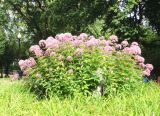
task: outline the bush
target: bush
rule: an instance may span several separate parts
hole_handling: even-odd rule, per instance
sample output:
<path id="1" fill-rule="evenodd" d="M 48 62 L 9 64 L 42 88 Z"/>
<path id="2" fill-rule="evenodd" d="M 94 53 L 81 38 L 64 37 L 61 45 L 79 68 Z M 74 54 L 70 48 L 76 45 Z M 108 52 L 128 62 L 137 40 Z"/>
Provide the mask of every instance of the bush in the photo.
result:
<path id="1" fill-rule="evenodd" d="M 20 60 L 19 63 L 21 69 L 26 73 L 27 77 L 26 79 L 31 90 L 35 92 L 39 97 L 56 95 L 65 97 L 68 96 L 73 96 L 78 93 L 81 93 L 85 95 L 91 95 L 96 92 L 99 92 L 104 95 L 110 95 L 114 93 L 120 92 L 124 90 L 132 90 L 141 82 L 142 78 L 142 68 L 144 68 L 144 74 L 149 76 L 150 71 L 152 70 L 153 66 L 149 64 L 145 65 L 144 62 L 144 58 L 140 56 L 141 50 L 137 42 L 133 42 L 130 47 L 127 41 L 123 41 L 121 44 L 117 44 L 118 40 L 117 36 L 110 36 L 108 41 L 101 37 L 98 39 L 83 33 L 78 36 L 73 36 L 69 33 L 64 34 L 59 34 L 54 38 L 50 37 L 45 40 L 41 40 L 38 45 L 31 46 L 30 51 L 35 55 L 35 59 L 32 57 L 26 60 Z"/>

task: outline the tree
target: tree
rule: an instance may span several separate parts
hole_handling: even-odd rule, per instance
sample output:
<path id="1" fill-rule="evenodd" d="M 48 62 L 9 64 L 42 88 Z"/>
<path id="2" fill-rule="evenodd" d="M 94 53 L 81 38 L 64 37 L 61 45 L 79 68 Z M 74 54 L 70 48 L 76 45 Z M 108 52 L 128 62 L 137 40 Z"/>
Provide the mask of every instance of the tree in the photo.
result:
<path id="1" fill-rule="evenodd" d="M 5 37 L 4 32 L 0 27 L 0 56 L 4 53 L 5 43 Z"/>
<path id="2" fill-rule="evenodd" d="M 40 39 L 44 39 L 51 35 L 54 36 L 58 33 L 69 32 L 73 34 L 78 34 L 82 32 L 87 32 L 88 34 L 92 34 L 96 36 L 105 35 L 106 38 L 112 34 L 115 34 L 119 36 L 121 40 L 126 39 L 133 41 L 137 41 L 144 44 L 144 40 L 146 42 L 156 40 L 160 34 L 160 22 L 159 18 L 160 14 L 159 6 L 159 1 L 157 0 L 154 1 L 150 0 L 2 0 L 0 6 L 3 11 L 1 14 L 7 18 L 2 18 L 2 21 L 5 22 L 9 15 L 9 19 L 8 23 L 0 23 L 7 25 L 3 27 L 7 33 L 7 39 L 14 39 L 14 42 L 17 47 L 17 34 L 20 33 L 23 35 L 21 39 L 21 44 L 25 40 L 30 44 L 37 43 Z M 8 46 L 13 45 L 9 43 Z"/>
<path id="3" fill-rule="evenodd" d="M 159 0 L 143 0 L 144 8 L 145 6 L 144 11 L 144 15 L 147 16 L 145 17 L 149 19 L 149 23 L 152 25 L 153 29 L 155 29 L 157 32 L 159 36 L 160 34 L 160 11 L 159 7 L 160 9 L 160 4 Z"/>
<path id="4" fill-rule="evenodd" d="M 147 37 L 146 32 L 145 34 L 146 29 L 151 31 L 152 30 L 149 26 L 147 27 L 143 24 L 144 16 L 145 4 L 148 3 L 143 0 L 126 0 L 128 1 L 122 0 L 73 0 L 37 0 L 33 1 L 27 0 L 8 0 L 4 2 L 4 6 L 8 8 L 13 11 L 17 18 L 15 19 L 20 19 L 27 27 L 27 31 L 31 34 L 33 34 L 32 37 L 36 43 L 39 40 L 58 33 L 66 32 L 70 32 L 74 34 L 78 34 L 81 32 L 87 32 L 90 34 L 92 34 L 89 27 L 93 27 L 91 25 L 95 24 L 97 20 L 101 20 L 105 22 L 102 26 L 101 33 L 104 34 L 108 33 L 111 34 L 116 34 L 123 38 L 129 38 L 133 40 Z"/>
<path id="5" fill-rule="evenodd" d="M 27 47 L 29 46 L 30 34 L 26 33 L 25 23 L 20 19 L 18 19 L 18 17 L 13 14 L 13 12 L 9 7 L 4 4 L 5 1 L 0 1 L 0 62 L 1 76 L 3 72 L 4 73 L 7 75 L 8 75 L 10 67 L 13 63 L 14 62 L 18 62 L 19 57 L 24 57 L 26 54 Z M 17 36 L 19 32 L 20 34 L 21 32 L 22 38 L 18 38 Z M 25 39 L 26 37 L 27 39 L 27 40 Z M 21 48 L 19 46 L 20 44 Z"/>
<path id="6" fill-rule="evenodd" d="M 4 53 L 5 45 L 5 38 L 3 29 L 0 28 L 0 65 L 1 75 L 2 78 L 3 74 L 3 69 L 2 65 L 3 67 L 2 63 L 3 65 L 3 59 L 2 61 L 3 58 L 2 57 Z"/>
<path id="7" fill-rule="evenodd" d="M 73 0 L 60 0 L 62 1 L 56 0 L 37 0 L 33 1 L 27 0 L 6 0 L 8 1 L 4 1 L 4 6 L 8 8 L 13 11 L 17 18 L 18 19 L 20 18 L 27 26 L 28 32 L 35 34 L 32 36 L 36 42 L 38 40 L 40 39 L 48 37 L 49 35 L 53 35 L 54 36 L 55 34 L 64 32 L 68 31 L 74 33 L 72 34 L 77 34 L 81 32 L 87 31 L 87 29 L 88 25 L 92 24 L 99 18 L 103 16 L 111 3 L 112 0 L 108 1 L 104 0 Z"/>

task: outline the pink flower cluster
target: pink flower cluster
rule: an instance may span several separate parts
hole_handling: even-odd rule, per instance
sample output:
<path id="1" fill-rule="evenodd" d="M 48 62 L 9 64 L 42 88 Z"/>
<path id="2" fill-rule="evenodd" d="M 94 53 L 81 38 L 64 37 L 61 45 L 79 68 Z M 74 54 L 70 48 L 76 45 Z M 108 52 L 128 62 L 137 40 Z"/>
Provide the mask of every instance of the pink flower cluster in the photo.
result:
<path id="1" fill-rule="evenodd" d="M 71 33 L 60 33 L 62 34 L 57 34 L 55 37 L 55 39 L 62 42 L 67 41 L 72 41 L 73 40 L 72 35 Z"/>
<path id="2" fill-rule="evenodd" d="M 138 55 L 136 55 L 135 58 L 136 61 L 140 67 L 144 70 L 143 73 L 144 76 L 150 76 L 150 74 L 153 69 L 153 65 L 151 64 L 144 64 L 145 60 L 144 58 Z"/>
<path id="3" fill-rule="evenodd" d="M 143 71 L 143 75 L 146 76 L 150 76 L 150 74 L 153 69 L 153 65 L 151 64 L 146 64 L 145 66 L 145 70 Z"/>
<path id="4" fill-rule="evenodd" d="M 45 49 L 54 48 L 58 48 L 59 46 L 58 47 L 59 41 L 60 40 L 54 39 L 54 38 L 50 36 L 51 37 L 49 37 L 45 40 L 40 40 L 39 43 L 40 48 Z"/>
<path id="5" fill-rule="evenodd" d="M 79 47 L 84 46 L 88 47 L 99 46 L 103 46 L 105 51 L 106 52 L 110 52 L 114 51 L 114 47 L 113 45 L 117 42 L 118 42 L 118 37 L 114 35 L 110 36 L 109 39 L 110 40 L 105 40 L 104 36 L 103 38 L 102 36 L 101 39 L 97 39 L 93 36 L 89 36 L 85 33 L 82 33 L 78 36 L 74 36 L 70 33 L 61 33 L 56 35 L 55 38 L 51 37 L 51 36 L 49 37 L 45 40 L 41 40 L 39 41 L 39 45 L 35 45 L 31 46 L 29 50 L 30 52 L 35 54 L 35 56 L 40 57 L 44 55 L 50 55 L 55 50 L 60 48 L 63 44 L 63 43 L 67 42 L 71 43 L 74 47 L 77 47 L 81 49 L 75 51 L 76 56 L 77 55 L 79 55 L 83 54 L 83 52 L 82 48 Z M 119 43 L 117 46 L 117 48 L 121 49 L 121 45 Z"/>
<path id="6" fill-rule="evenodd" d="M 128 46 L 129 44 L 127 40 L 125 40 L 121 42 L 122 47 L 124 48 Z"/>
<path id="7" fill-rule="evenodd" d="M 79 40 L 81 40 L 85 41 L 88 37 L 89 36 L 85 33 L 81 33 L 78 37 Z"/>
<path id="8" fill-rule="evenodd" d="M 122 51 L 127 54 L 134 55 L 134 57 L 137 63 L 143 70 L 143 75 L 146 76 L 150 76 L 150 74 L 153 69 L 153 65 L 151 64 L 144 64 L 145 60 L 141 55 L 141 49 L 138 43 L 136 42 L 132 42 L 130 46 L 129 45 L 127 41 L 125 39 L 122 43 L 121 41 L 121 45 L 123 46 L 123 50 Z"/>
<path id="9" fill-rule="evenodd" d="M 13 72 L 13 75 L 10 75 L 10 79 L 13 81 L 20 79 L 19 78 L 19 74 L 17 72 Z"/>
<path id="10" fill-rule="evenodd" d="M 66 60 L 71 62 L 73 60 L 72 56 L 68 56 L 66 59 Z"/>
<path id="11" fill-rule="evenodd" d="M 62 55 L 59 55 L 58 60 L 60 61 L 62 61 L 66 58 Z"/>
<path id="12" fill-rule="evenodd" d="M 75 52 L 73 53 L 77 56 L 81 56 L 82 55 L 84 51 L 83 48 L 77 48 Z"/>
<path id="13" fill-rule="evenodd" d="M 104 49 L 105 52 L 111 52 L 115 49 L 113 47 L 109 46 L 105 46 Z"/>
<path id="14" fill-rule="evenodd" d="M 101 40 L 94 38 L 96 37 L 90 36 L 90 39 L 86 42 L 87 46 L 87 47 L 99 45 L 100 41 Z"/>
<path id="15" fill-rule="evenodd" d="M 109 40 L 113 43 L 119 42 L 118 41 L 118 37 L 114 35 L 111 35 L 109 38 Z"/>
<path id="16" fill-rule="evenodd" d="M 137 56 L 136 54 L 135 59 L 138 63 L 144 63 L 145 61 L 146 60 L 142 57 L 138 55 Z"/>
<path id="17" fill-rule="evenodd" d="M 33 57 L 31 57 L 25 60 L 20 60 L 18 63 L 20 67 L 21 70 L 24 71 L 28 68 L 29 68 L 35 65 L 36 63 L 36 62 Z"/>
<path id="18" fill-rule="evenodd" d="M 129 46 L 129 42 L 126 40 L 125 40 L 120 43 L 118 43 L 118 37 L 114 35 L 112 35 L 107 39 L 109 40 L 105 40 L 105 37 L 101 37 L 98 39 L 97 40 L 94 36 L 90 36 L 85 33 L 82 33 L 78 36 L 74 36 L 70 33 L 62 33 L 56 35 L 55 38 L 50 36 L 45 40 L 41 40 L 39 41 L 39 45 L 35 45 L 31 46 L 29 50 L 30 52 L 35 54 L 36 57 L 46 56 L 55 57 L 60 61 L 66 60 L 70 62 L 72 61 L 74 57 L 72 56 L 67 56 L 65 59 L 65 56 L 57 52 L 60 48 L 69 43 L 72 47 L 76 48 L 73 54 L 74 55 L 80 57 L 78 56 L 82 56 L 85 51 L 84 47 L 85 48 L 86 47 L 92 50 L 92 47 L 97 47 L 101 49 L 104 54 L 108 55 L 108 53 L 111 54 L 117 50 L 121 52 L 126 54 L 133 55 L 138 65 L 144 70 L 143 73 L 144 75 L 149 76 L 151 71 L 153 70 L 153 66 L 150 64 L 144 64 L 145 60 L 141 55 L 141 49 L 138 43 L 136 42 L 132 42 Z M 21 69 L 24 70 L 29 67 L 31 67 L 36 64 L 35 60 L 32 58 L 30 58 L 26 60 L 20 60 L 19 63 Z"/>
<path id="19" fill-rule="evenodd" d="M 130 47 L 124 47 L 123 42 L 122 44 L 124 48 L 124 50 L 123 48 L 124 53 L 128 54 L 137 55 L 141 55 L 141 49 L 138 44 L 137 42 L 132 42 Z M 126 45 L 127 45 L 127 44 L 126 43 Z"/>
<path id="20" fill-rule="evenodd" d="M 41 49 L 38 45 L 34 45 L 32 46 L 31 46 L 29 50 L 30 52 L 35 54 L 37 56 L 42 56 L 43 55 L 43 51 Z"/>

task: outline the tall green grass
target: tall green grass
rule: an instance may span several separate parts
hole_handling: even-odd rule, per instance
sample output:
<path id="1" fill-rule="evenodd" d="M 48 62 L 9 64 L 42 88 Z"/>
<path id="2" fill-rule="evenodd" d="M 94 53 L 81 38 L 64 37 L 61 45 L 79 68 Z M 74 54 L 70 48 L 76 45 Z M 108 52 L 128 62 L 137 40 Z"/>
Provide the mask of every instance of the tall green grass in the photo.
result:
<path id="1" fill-rule="evenodd" d="M 152 82 L 147 84 L 143 84 L 141 87 L 137 87 L 135 91 L 130 93 L 123 93 L 115 96 L 111 96 L 107 98 L 95 97 L 84 97 L 79 95 L 73 99 L 69 98 L 65 99 L 62 100 L 56 97 L 51 98 L 53 99 L 47 100 L 48 99 L 41 100 L 37 100 L 35 96 L 27 91 L 24 86 L 24 82 L 22 80 L 20 81 L 11 82 L 10 80 L 5 79 L 1 79 L 0 82 L 0 116 L 159 116 L 160 114 L 160 89 L 158 85 Z"/>

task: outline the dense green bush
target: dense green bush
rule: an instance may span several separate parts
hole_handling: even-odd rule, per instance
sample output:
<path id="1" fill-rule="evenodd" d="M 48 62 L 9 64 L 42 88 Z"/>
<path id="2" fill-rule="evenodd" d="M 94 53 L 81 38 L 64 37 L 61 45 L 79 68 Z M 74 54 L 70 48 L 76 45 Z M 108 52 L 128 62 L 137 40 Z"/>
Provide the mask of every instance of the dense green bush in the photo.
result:
<path id="1" fill-rule="evenodd" d="M 73 96 L 78 93 L 81 93 L 85 95 L 89 95 L 96 94 L 99 92 L 104 95 L 110 95 L 114 93 L 120 92 L 124 90 L 131 90 L 141 83 L 142 77 L 142 69 L 138 66 L 134 55 L 137 55 L 137 49 L 132 49 L 132 51 L 136 50 L 136 54 L 132 54 L 131 51 L 126 51 L 130 48 L 123 45 L 125 44 L 119 45 L 121 44 L 116 44 L 118 38 L 115 36 L 111 36 L 107 41 L 103 39 L 96 39 L 92 36 L 89 37 L 85 34 L 81 34 L 80 36 L 72 38 L 71 34 L 70 37 L 66 36 L 69 33 L 63 34 L 59 36 L 59 35 L 54 38 L 50 37 L 46 40 L 40 40 L 39 45 L 35 45 L 30 48 L 30 52 L 33 52 L 36 56 L 35 55 L 36 61 L 32 57 L 26 61 L 19 63 L 21 67 L 27 74 L 27 79 L 28 85 L 31 89 L 33 91 L 40 97 L 45 96 L 49 96 L 56 95 L 65 97 L 68 96 Z M 65 36 L 65 39 L 63 41 L 61 36 Z M 84 39 L 80 43 L 81 37 Z M 27 64 L 26 68 L 25 66 L 24 62 Z M 27 67 L 31 66 L 33 67 L 27 68 Z M 79 42 L 80 44 L 76 44 Z"/>

